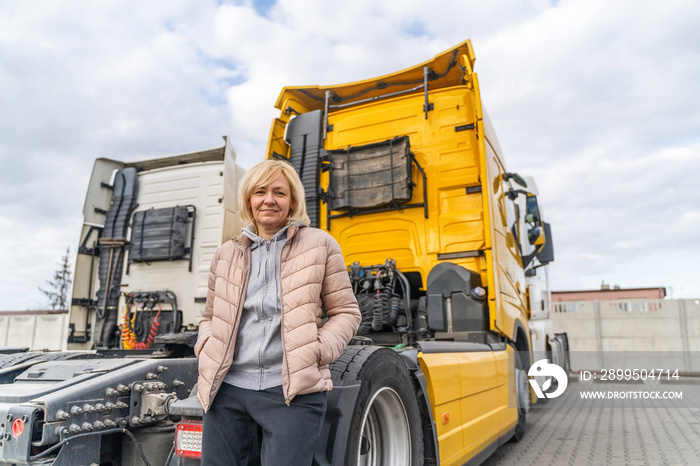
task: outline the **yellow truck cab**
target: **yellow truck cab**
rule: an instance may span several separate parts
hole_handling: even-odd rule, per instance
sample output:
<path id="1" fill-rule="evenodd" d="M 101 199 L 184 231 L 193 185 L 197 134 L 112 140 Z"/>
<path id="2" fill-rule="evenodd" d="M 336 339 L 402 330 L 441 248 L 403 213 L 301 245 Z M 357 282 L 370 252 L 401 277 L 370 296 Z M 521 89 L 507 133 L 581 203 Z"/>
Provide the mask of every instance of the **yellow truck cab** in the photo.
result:
<path id="1" fill-rule="evenodd" d="M 468 40 L 422 64 L 386 76 L 350 84 L 283 88 L 276 105 L 281 114 L 272 123 L 266 157 L 287 159 L 301 175 L 312 226 L 327 230 L 340 243 L 362 314 L 358 334 L 331 367 L 334 385 L 314 458 L 314 465 L 438 465 L 479 464 L 504 442 L 524 436 L 526 413 L 532 400 L 526 372 L 535 354 L 559 354 L 566 340 L 531 337 L 528 320 L 538 321 L 544 334 L 546 313 L 532 312 L 531 303 L 542 303 L 541 276 L 553 258 L 549 225 L 542 221 L 534 184 L 507 170 L 496 137 L 481 103 L 471 44 Z M 211 258 L 219 245 L 241 231 L 235 194 L 244 170 L 237 165 L 233 146 L 227 138 L 222 148 L 135 162 L 98 159 L 88 186 L 69 317 L 67 351 L 54 353 L 34 351 L 0 356 L 0 417 L 7 420 L 0 428 L 0 464 L 71 466 L 77 464 L 163 464 L 185 466 L 200 465 L 203 411 L 196 398 L 197 361 L 192 350 L 205 297 Z M 533 354 L 535 339 L 549 345 Z"/>
<path id="2" fill-rule="evenodd" d="M 272 122 L 266 157 L 288 160 L 302 176 L 312 225 L 327 230 L 340 243 L 363 315 L 358 336 L 347 352 L 390 347 L 407 364 L 413 386 L 430 419 L 422 424 L 425 442 L 417 438 L 423 451 L 411 460 L 432 459 L 440 464 L 478 462 L 509 438 L 522 436 L 529 399 L 525 369 L 530 366 L 529 296 L 524 272 L 547 241 L 535 197 L 521 176 L 508 171 L 492 126 L 482 105 L 471 42 L 466 41 L 419 65 L 381 77 L 342 85 L 284 87 L 276 103 L 281 115 Z M 355 412 L 367 452 L 345 458 L 352 464 L 363 455 L 380 454 L 381 436 L 368 423 L 381 424 L 381 416 Z M 344 358 L 334 368 L 344 370 Z M 372 384 L 371 378 L 363 377 L 362 384 Z M 397 411 L 409 402 L 400 400 Z M 371 411 L 361 400 L 360 409 Z"/>

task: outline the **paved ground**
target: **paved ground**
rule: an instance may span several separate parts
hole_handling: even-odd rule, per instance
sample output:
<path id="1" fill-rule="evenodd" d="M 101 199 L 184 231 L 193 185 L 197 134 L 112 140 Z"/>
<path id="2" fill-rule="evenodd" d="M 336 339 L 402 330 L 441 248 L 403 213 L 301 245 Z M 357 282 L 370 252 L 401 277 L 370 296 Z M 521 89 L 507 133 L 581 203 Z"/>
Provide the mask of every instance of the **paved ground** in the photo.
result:
<path id="1" fill-rule="evenodd" d="M 528 415 L 526 435 L 521 442 L 507 444 L 498 449 L 483 465 L 487 466 L 506 465 L 531 466 L 560 465 L 650 465 L 700 465 L 700 384 L 698 380 L 673 384 L 669 383 L 652 385 L 628 384 L 609 385 L 581 383 L 572 378 L 566 391 L 560 398 L 548 400 L 546 407 L 532 409 Z M 645 389 L 683 391 L 682 407 L 665 406 L 659 402 L 634 402 L 636 407 L 624 407 L 625 403 L 618 400 L 608 402 L 608 407 L 601 407 L 601 401 L 581 401 L 579 391 L 583 388 L 634 391 Z M 653 404 L 657 407 L 642 407 Z"/>

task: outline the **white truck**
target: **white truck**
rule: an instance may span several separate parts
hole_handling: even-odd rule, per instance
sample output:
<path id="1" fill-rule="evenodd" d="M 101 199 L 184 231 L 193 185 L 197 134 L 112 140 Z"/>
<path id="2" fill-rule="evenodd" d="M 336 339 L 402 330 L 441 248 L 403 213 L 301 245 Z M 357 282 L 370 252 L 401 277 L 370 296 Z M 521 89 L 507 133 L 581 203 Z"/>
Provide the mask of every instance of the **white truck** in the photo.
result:
<path id="1" fill-rule="evenodd" d="M 530 313 L 529 324 L 531 335 L 533 355 L 533 361 L 545 359 L 565 369 L 568 374 L 570 370 L 568 337 L 565 333 L 554 333 L 550 315 L 552 311 L 551 298 L 551 290 L 549 280 L 549 264 L 554 261 L 554 250 L 551 227 L 549 223 L 543 222 L 548 241 L 544 248 L 534 259 L 525 272 L 526 280 L 530 302 Z M 526 176 L 522 178 L 527 183 L 526 191 L 536 198 L 539 194 L 536 183 L 533 177 Z M 523 206 L 523 212 L 527 208 Z"/>

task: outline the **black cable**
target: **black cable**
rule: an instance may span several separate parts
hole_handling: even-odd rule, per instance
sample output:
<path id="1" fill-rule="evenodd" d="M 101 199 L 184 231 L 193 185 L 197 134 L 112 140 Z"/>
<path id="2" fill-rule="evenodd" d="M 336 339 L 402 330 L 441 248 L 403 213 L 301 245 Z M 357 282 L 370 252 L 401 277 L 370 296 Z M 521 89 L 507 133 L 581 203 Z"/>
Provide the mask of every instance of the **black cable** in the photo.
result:
<path id="1" fill-rule="evenodd" d="M 97 432 L 89 432 L 75 435 L 65 439 L 44 451 L 34 456 L 29 456 L 29 461 L 34 461 L 42 458 L 59 448 L 78 438 L 94 435 L 100 435 L 116 433 L 125 433 L 132 440 L 143 461 L 146 466 L 151 466 L 144 453 L 141 447 L 138 443 L 135 437 L 129 430 L 122 428 L 113 429 Z"/>
<path id="2" fill-rule="evenodd" d="M 418 84 L 423 84 L 425 78 L 421 77 L 421 79 L 412 81 L 388 82 L 390 83 L 380 82 L 372 86 L 359 91 L 355 94 L 344 97 L 341 97 L 336 94 L 332 96 L 334 103 L 337 103 L 357 98 L 371 91 L 380 90 L 395 86 L 402 86 Z M 459 48 L 452 50 L 452 55 L 445 71 L 441 74 L 437 74 L 432 70 L 428 77 L 429 82 L 440 79 L 447 75 L 457 63 L 457 56 Z M 312 99 L 319 101 L 324 101 L 324 98 L 318 97 L 303 89 L 296 89 L 301 93 Z"/>
<path id="3" fill-rule="evenodd" d="M 101 309 L 98 308 L 100 307 L 93 305 L 89 305 L 88 308 L 88 313 L 91 309 L 94 310 L 98 319 L 102 319 L 104 315 L 104 314 Z"/>
<path id="4" fill-rule="evenodd" d="M 168 466 L 169 465 L 175 451 L 175 441 L 173 441 L 173 444 L 164 464 L 164 466 Z"/>
<path id="5" fill-rule="evenodd" d="M 124 433 L 126 433 L 132 441 L 133 442 L 143 461 L 146 466 L 151 466 L 147 459 L 147 458 L 141 447 L 138 443 L 134 435 L 129 430 L 123 429 L 122 429 Z"/>

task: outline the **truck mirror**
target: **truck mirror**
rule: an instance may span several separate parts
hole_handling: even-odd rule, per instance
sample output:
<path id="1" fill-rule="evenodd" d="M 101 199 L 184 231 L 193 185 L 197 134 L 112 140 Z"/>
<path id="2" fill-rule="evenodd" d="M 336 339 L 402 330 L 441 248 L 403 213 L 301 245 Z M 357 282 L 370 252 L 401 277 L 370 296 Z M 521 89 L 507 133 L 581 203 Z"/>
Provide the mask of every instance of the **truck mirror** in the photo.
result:
<path id="1" fill-rule="evenodd" d="M 503 180 L 506 181 L 512 179 L 518 184 L 523 187 L 527 187 L 527 183 L 526 182 L 521 176 L 516 173 L 505 173 L 503 176 Z"/>
<path id="2" fill-rule="evenodd" d="M 526 223 L 530 224 L 536 227 L 541 226 L 541 218 L 538 205 L 537 198 L 535 195 L 528 193 L 527 195 L 525 219 Z"/>
<path id="3" fill-rule="evenodd" d="M 532 228 L 528 231 L 528 240 L 531 245 L 535 246 L 535 250 L 531 253 L 523 257 L 523 268 L 527 268 L 527 267 L 534 259 L 540 251 L 544 248 L 546 243 L 544 229 L 540 226 Z"/>
<path id="4" fill-rule="evenodd" d="M 554 255 L 553 240 L 551 228 L 551 224 L 544 222 L 545 243 L 544 247 L 537 253 L 537 257 L 541 264 L 546 264 L 554 261 Z"/>
<path id="5" fill-rule="evenodd" d="M 528 231 L 528 239 L 530 244 L 536 246 L 539 251 L 543 247 L 545 243 L 545 238 L 543 228 L 539 226 L 533 228 Z"/>

